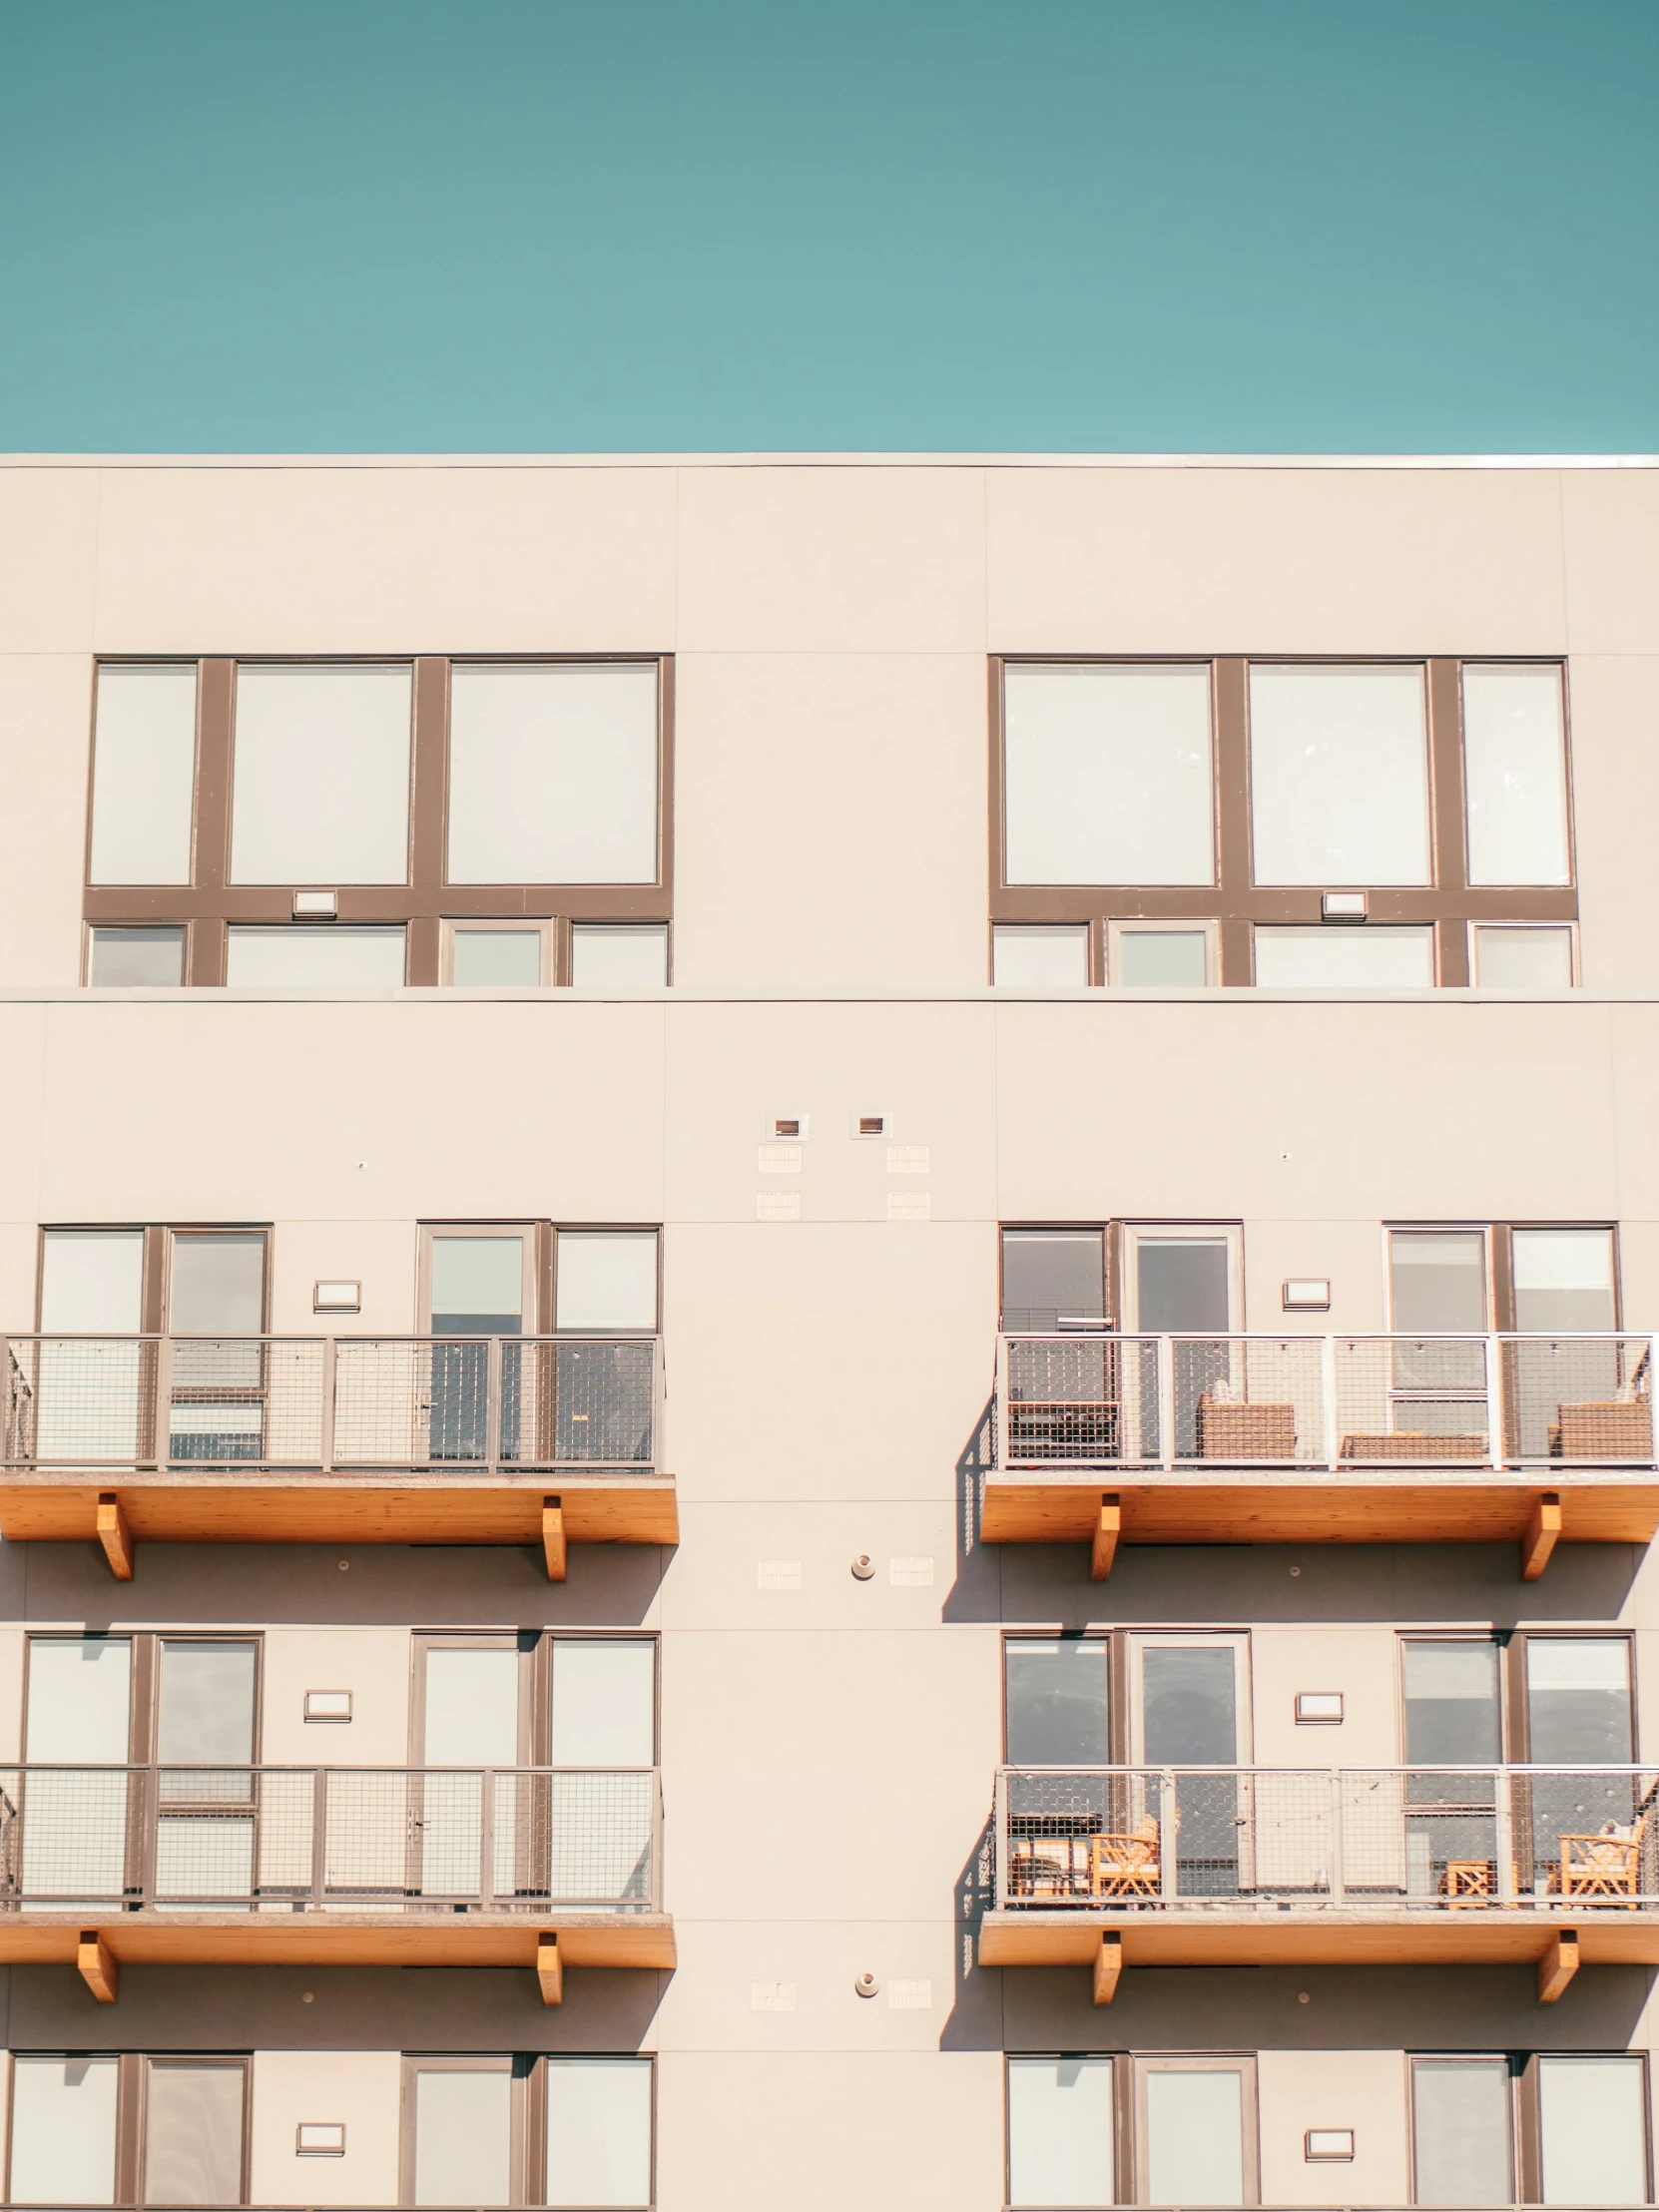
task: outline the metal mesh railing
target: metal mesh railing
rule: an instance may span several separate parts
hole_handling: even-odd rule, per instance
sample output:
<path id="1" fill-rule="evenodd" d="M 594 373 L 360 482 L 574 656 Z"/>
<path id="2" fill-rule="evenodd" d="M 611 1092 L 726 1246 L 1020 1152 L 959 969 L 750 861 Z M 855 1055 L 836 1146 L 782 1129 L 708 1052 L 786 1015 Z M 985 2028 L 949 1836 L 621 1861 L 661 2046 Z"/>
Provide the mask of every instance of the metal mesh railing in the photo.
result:
<path id="1" fill-rule="evenodd" d="M 553 1906 L 631 1913 L 657 1910 L 660 1897 L 660 1786 L 656 1770 L 446 1770 L 28 1766 L 0 1770 L 0 1912 L 118 1906 L 217 1911 L 329 1910 L 388 1912 L 545 1910 Z"/>
<path id="2" fill-rule="evenodd" d="M 15 1337 L 0 1340 L 0 1462 L 10 1469 L 195 1466 L 320 1470 L 605 1467 L 644 1473 L 657 1465 L 662 1380 L 661 1347 L 654 1336 L 542 1338 L 167 1338 Z"/>
<path id="3" fill-rule="evenodd" d="M 1476 1769 L 1005 1768 L 996 1787 L 997 1903 L 1008 1909 L 1073 1907 L 1143 1913 L 1252 1904 L 1364 1911 L 1557 1908 L 1659 1911 L 1659 1770 L 1541 1767 Z"/>
<path id="4" fill-rule="evenodd" d="M 1653 1339 L 1645 1336 L 1130 1336 L 1103 1331 L 998 1338 L 995 1427 L 997 1462 L 1002 1468 L 1270 1465 L 1358 1472 L 1377 1466 L 1452 1464 L 1483 1468 L 1560 1465 L 1651 1466 L 1655 1463 L 1651 1384 Z"/>

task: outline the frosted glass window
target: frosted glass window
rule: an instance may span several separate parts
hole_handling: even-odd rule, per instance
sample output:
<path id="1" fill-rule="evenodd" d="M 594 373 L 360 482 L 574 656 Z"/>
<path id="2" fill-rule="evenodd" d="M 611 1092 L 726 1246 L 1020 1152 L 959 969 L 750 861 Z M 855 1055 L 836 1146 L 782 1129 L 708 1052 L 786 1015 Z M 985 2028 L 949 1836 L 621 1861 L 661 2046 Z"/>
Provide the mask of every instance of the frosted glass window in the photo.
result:
<path id="1" fill-rule="evenodd" d="M 129 1755 L 131 1692 L 131 1645 L 128 1640 L 91 1637 L 30 1640 L 26 1747 L 30 1762 L 77 1765 L 125 1765 Z"/>
<path id="2" fill-rule="evenodd" d="M 169 1328 L 175 1335 L 259 1335 L 264 1327 L 266 1237 L 256 1232 L 180 1233 L 173 1238 L 169 1309 Z"/>
<path id="3" fill-rule="evenodd" d="M 1486 1327 L 1485 1238 L 1480 1232 L 1393 1231 L 1389 1234 L 1390 1326 L 1395 1333 L 1429 1336 L 1482 1332 Z"/>
<path id="4" fill-rule="evenodd" d="M 1202 930 L 1122 930 L 1115 936 L 1115 970 L 1111 980 L 1121 987 L 1203 987 L 1208 981 L 1208 937 Z"/>
<path id="5" fill-rule="evenodd" d="M 451 949 L 451 981 L 462 987 L 539 986 L 543 979 L 543 932 L 539 929 L 458 929 L 453 933 Z"/>
<path id="6" fill-rule="evenodd" d="M 1564 885 L 1570 882 L 1561 673 L 1557 667 L 1465 666 L 1463 672 L 1463 727 L 1468 875 L 1470 884 Z"/>
<path id="7" fill-rule="evenodd" d="M 87 980 L 92 987 L 176 987 L 184 982 L 184 928 L 173 926 L 99 927 L 92 929 Z"/>
<path id="8" fill-rule="evenodd" d="M 1511 2202 L 1510 2085 L 1508 2062 L 1499 2059 L 1416 2059 L 1412 2069 L 1414 2200 L 1420 2206 L 1492 2206 Z"/>
<path id="9" fill-rule="evenodd" d="M 1573 986 L 1573 943 L 1571 927 L 1498 925 L 1477 925 L 1474 930 L 1474 982 L 1481 987 L 1516 989 L 1553 989 Z"/>
<path id="10" fill-rule="evenodd" d="M 655 1643 L 615 1639 L 556 1639 L 552 1651 L 551 1761 L 557 1767 L 651 1767 L 655 1760 Z"/>
<path id="11" fill-rule="evenodd" d="M 572 926 L 572 984 L 576 986 L 659 987 L 667 985 L 667 925 L 578 923 Z"/>
<path id="12" fill-rule="evenodd" d="M 1435 979 L 1432 929 L 1428 926 L 1318 925 L 1256 928 L 1254 932 L 1255 980 L 1260 987 L 1312 987 L 1360 989 L 1432 986 Z"/>
<path id="13" fill-rule="evenodd" d="M 1255 881 L 1262 884 L 1426 884 L 1429 879 L 1429 813 L 1423 670 L 1411 667 L 1253 667 L 1250 676 L 1250 754 Z"/>
<path id="14" fill-rule="evenodd" d="M 145 2129 L 145 2203 L 166 2206 L 227 2206 L 239 2204 L 243 2197 L 243 2134 L 246 2070 L 241 2064 L 165 2063 L 150 2062 Z"/>
<path id="15" fill-rule="evenodd" d="M 1543 1332 L 1612 1332 L 1615 1327 L 1615 1310 L 1612 1233 L 1607 1230 L 1516 1230 L 1512 1234 L 1512 1260 L 1516 1330 Z"/>
<path id="16" fill-rule="evenodd" d="M 993 984 L 1060 987 L 1076 987 L 1088 984 L 1088 925 L 996 925 L 992 932 L 992 978 Z"/>
<path id="17" fill-rule="evenodd" d="M 1502 1723 L 1496 1646 L 1485 1639 L 1440 1642 L 1413 1640 L 1402 1645 L 1405 1756 L 1414 1765 L 1476 1766 L 1496 1763 L 1502 1759 Z"/>
<path id="18" fill-rule="evenodd" d="M 197 670 L 193 666 L 104 666 L 98 672 L 90 875 L 93 884 L 189 883 L 191 871 L 196 733 Z"/>
<path id="19" fill-rule="evenodd" d="M 141 1327 L 144 1237 L 142 1231 L 52 1230 L 43 1239 L 42 1332 L 49 1334 L 132 1334 Z"/>
<path id="20" fill-rule="evenodd" d="M 1625 1764 L 1634 1759 L 1628 1642 L 1623 1639 L 1531 1637 L 1525 1646 L 1529 1761 L 1541 1764 Z"/>
<path id="21" fill-rule="evenodd" d="M 634 1233 L 560 1232 L 557 1243 L 556 1329 L 561 1330 L 654 1330 L 657 1322 L 657 1240 L 655 1232 Z"/>
<path id="22" fill-rule="evenodd" d="M 1008 2062 L 1009 2202 L 1020 2212 L 1057 2207 L 1083 2212 L 1083 2208 L 1108 2207 L 1116 2204 L 1112 2058 L 1092 2057 L 1012 2057 Z"/>
<path id="23" fill-rule="evenodd" d="M 485 666 L 455 665 L 451 680 L 447 881 L 454 883 L 562 883 L 651 882 L 657 878 L 658 762 L 658 673 L 655 666 Z"/>
<path id="24" fill-rule="evenodd" d="M 650 2206 L 652 2190 L 652 2069 L 649 2059 L 622 2057 L 588 2057 L 569 2059 L 549 2058 L 546 2067 L 547 2113 L 546 2206 L 558 2208 L 638 2208 Z"/>
<path id="25" fill-rule="evenodd" d="M 506 2205 L 510 2191 L 511 2076 L 505 2068 L 490 2071 L 422 2070 L 416 2075 L 413 2202 L 416 2206 L 465 2207 Z"/>
<path id="26" fill-rule="evenodd" d="M 107 2206 L 115 2202 L 118 2062 L 114 2057 L 38 2057 L 18 2055 L 13 2064 L 9 2197 L 16 2204 Z"/>
<path id="27" fill-rule="evenodd" d="M 242 987 L 309 987 L 398 986 L 405 977 L 405 933 L 402 927 L 281 924 L 271 926 L 232 926 L 229 931 L 227 984 Z"/>
<path id="28" fill-rule="evenodd" d="M 232 820 L 231 881 L 250 885 L 402 883 L 407 880 L 411 724 L 411 671 L 406 665 L 357 667 L 279 667 L 243 665 L 238 670 Z"/>
<path id="29" fill-rule="evenodd" d="M 1009 1332 L 1047 1333 L 1099 1324 L 1105 1313 L 1105 1250 L 1101 1230 L 1066 1231 L 1004 1230 L 1001 1237 L 1002 1327 Z"/>
<path id="30" fill-rule="evenodd" d="M 516 1767 L 518 1760 L 519 1661 L 516 1648 L 451 1648 L 439 1646 L 426 1651 L 424 1681 L 424 1764 L 434 1767 Z"/>
<path id="31" fill-rule="evenodd" d="M 1641 2206 L 1649 2202 L 1645 2067 L 1641 2056 L 1601 2057 L 1545 2057 L 1538 2060 L 1542 2180 L 1542 2201 L 1547 2205 Z"/>
<path id="32" fill-rule="evenodd" d="M 1246 2203 L 1244 2079 L 1239 2069 L 1148 2067 L 1145 2076 L 1147 2202 L 1165 2205 L 1235 2207 Z"/>
<path id="33" fill-rule="evenodd" d="M 1005 679 L 1005 741 L 1006 880 L 1010 883 L 1211 883 L 1214 879 L 1214 819 L 1210 672 L 1207 666 L 1023 667 L 1008 667 Z"/>
<path id="34" fill-rule="evenodd" d="M 432 1334 L 440 1336 L 516 1336 L 522 1333 L 524 1304 L 525 1238 L 520 1234 L 467 1236 L 434 1236 L 431 1243 L 431 1292 Z"/>
<path id="35" fill-rule="evenodd" d="M 252 1642 L 165 1641 L 161 1645 L 157 1757 L 160 1764 L 246 1766 L 254 1759 L 256 1647 Z"/>
<path id="36" fill-rule="evenodd" d="M 1016 1766 L 1100 1766 L 1110 1762 L 1108 1645 L 1103 1638 L 1065 1638 L 1056 1640 L 1016 1638 L 1005 1644 L 1006 1759 Z"/>

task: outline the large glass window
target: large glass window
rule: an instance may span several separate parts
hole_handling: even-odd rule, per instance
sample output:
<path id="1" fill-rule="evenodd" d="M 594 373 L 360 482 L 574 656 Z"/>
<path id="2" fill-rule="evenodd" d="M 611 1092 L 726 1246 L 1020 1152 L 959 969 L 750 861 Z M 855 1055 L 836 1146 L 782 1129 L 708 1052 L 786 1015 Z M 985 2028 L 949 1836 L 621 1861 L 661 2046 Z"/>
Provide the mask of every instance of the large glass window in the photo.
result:
<path id="1" fill-rule="evenodd" d="M 405 931 L 400 925 L 387 927 L 282 924 L 233 926 L 229 932 L 227 984 L 242 987 L 384 987 L 401 985 L 405 979 Z"/>
<path id="2" fill-rule="evenodd" d="M 1430 880 L 1429 824 L 1424 678 L 1422 667 L 1253 666 L 1250 673 L 1250 744 L 1254 876 L 1261 884 L 1425 884 Z"/>
<path id="3" fill-rule="evenodd" d="M 1616 1328 L 1612 1231 L 1605 1229 L 1515 1229 L 1512 1234 L 1512 1264 L 1516 1329 L 1524 1332 L 1561 1333 L 1583 1332 L 1608 1333 Z"/>
<path id="4" fill-rule="evenodd" d="M 657 874 L 657 670 L 655 664 L 565 665 L 457 664 L 451 678 L 447 879 L 453 883 L 647 883 Z"/>
<path id="5" fill-rule="evenodd" d="M 1487 1639 L 1469 1638 L 1457 1640 L 1406 1639 L 1401 1646 L 1406 1760 L 1411 1766 L 1478 1766 L 1498 1764 L 1503 1758 L 1501 1705 L 1497 1646 Z"/>
<path id="6" fill-rule="evenodd" d="M 420 2066 L 414 2069 L 412 2087 L 414 2104 L 412 2202 L 415 2206 L 450 2207 L 505 2206 L 511 2192 L 512 2078 L 509 2060 L 481 2060 L 475 2065 Z"/>
<path id="7" fill-rule="evenodd" d="M 1006 1694 L 1006 1760 L 1014 1766 L 1097 1766 L 1110 1762 L 1110 1711 L 1108 1695 L 1108 1643 L 1102 1638 L 1012 1639 L 1005 1644 Z"/>
<path id="8" fill-rule="evenodd" d="M 1542 2057 L 1537 2061 L 1542 2200 L 1546 2206 L 1644 2206 L 1649 2200 L 1646 2066 L 1641 2055 Z"/>
<path id="9" fill-rule="evenodd" d="M 556 1638 L 551 1649 L 551 1763 L 556 1767 L 582 1768 L 649 1767 L 655 1763 L 655 1645 L 653 1641 L 616 1638 Z"/>
<path id="10" fill-rule="evenodd" d="M 13 2061 L 9 2199 L 15 2204 L 110 2206 L 115 2202 L 119 2067 L 115 2056 L 17 2054 Z M 227 2202 L 240 2201 L 240 2191 Z"/>
<path id="11" fill-rule="evenodd" d="M 163 1639 L 160 1646 L 157 1757 L 163 1766 L 248 1768 L 255 1758 L 257 1647 L 253 1642 Z"/>
<path id="12" fill-rule="evenodd" d="M 1143 2200 L 1147 2204 L 1218 2207 L 1244 2206 L 1252 2194 L 1250 2093 L 1253 2085 L 1245 2063 L 1183 2061 L 1175 2058 L 1141 2062 L 1141 2089 Z"/>
<path id="13" fill-rule="evenodd" d="M 1464 665 L 1462 681 L 1465 796 L 1469 882 L 1478 885 L 1565 885 L 1570 881 L 1561 670 L 1557 666 Z"/>
<path id="14" fill-rule="evenodd" d="M 1210 669 L 1206 666 L 1016 666 L 1006 671 L 1005 739 L 1006 880 L 1014 884 L 1115 883 L 1208 884 L 1215 878 Z"/>
<path id="15" fill-rule="evenodd" d="M 1049 2207 L 1074 2212 L 1115 2205 L 1114 2060 L 1105 2056 L 1019 2057 L 1007 2061 L 1009 2204 L 1019 2212 L 1046 2212 Z"/>
<path id="16" fill-rule="evenodd" d="M 658 1312 L 657 1241 L 656 1231 L 559 1231 L 556 1248 L 555 1328 L 560 1331 L 655 1330 Z"/>
<path id="17" fill-rule="evenodd" d="M 182 926 L 116 926 L 91 929 L 87 979 L 90 986 L 109 988 L 169 987 L 181 986 L 184 980 L 185 933 Z"/>
<path id="18" fill-rule="evenodd" d="M 1499 2057 L 1415 2058 L 1412 2063 L 1411 2099 L 1414 2200 L 1420 2206 L 1497 2206 L 1512 2202 L 1511 2095 L 1509 2063 Z"/>
<path id="19" fill-rule="evenodd" d="M 1370 925 L 1360 926 L 1258 926 L 1254 932 L 1255 980 L 1260 987 L 1353 989 L 1425 988 L 1435 984 L 1434 931 L 1427 925 Z"/>
<path id="20" fill-rule="evenodd" d="M 247 2077 L 245 2061 L 151 2059 L 148 2065 L 144 2142 L 144 2203 L 157 2206 L 233 2206 L 244 2202 L 244 2135 Z"/>
<path id="21" fill-rule="evenodd" d="M 95 885 L 186 884 L 191 880 L 193 806 L 196 754 L 197 672 L 195 664 L 101 666 L 98 675 L 89 880 Z"/>
<path id="22" fill-rule="evenodd" d="M 1002 1278 L 1001 1297 L 1002 1329 L 1012 1332 L 1055 1332 L 1074 1327 L 1097 1328 L 1105 1315 L 1105 1250 L 1103 1233 L 1098 1230 L 1006 1230 L 1001 1235 Z"/>
<path id="23" fill-rule="evenodd" d="M 546 2060 L 547 2151 L 545 2205 L 556 2208 L 631 2208 L 648 2207 L 652 2199 L 652 2066 L 649 2058 L 596 2056 Z"/>
<path id="24" fill-rule="evenodd" d="M 1629 1643 L 1625 1638 L 1528 1637 L 1525 1653 L 1529 1759 L 1532 1763 L 1570 1765 L 1626 1764 L 1634 1760 Z"/>
<path id="25" fill-rule="evenodd" d="M 410 668 L 406 665 L 242 666 L 238 672 L 231 846 L 231 881 L 251 885 L 402 883 L 407 880 L 411 723 Z"/>
<path id="26" fill-rule="evenodd" d="M 1429 1337 L 1483 1332 L 1487 1327 L 1486 1274 L 1486 1239 L 1481 1231 L 1394 1231 L 1389 1236 L 1390 1327 L 1398 1334 Z"/>
<path id="27" fill-rule="evenodd" d="M 1481 924 L 1472 928 L 1472 969 L 1470 981 L 1478 987 L 1518 990 L 1571 988 L 1574 980 L 1574 933 L 1571 924 Z"/>

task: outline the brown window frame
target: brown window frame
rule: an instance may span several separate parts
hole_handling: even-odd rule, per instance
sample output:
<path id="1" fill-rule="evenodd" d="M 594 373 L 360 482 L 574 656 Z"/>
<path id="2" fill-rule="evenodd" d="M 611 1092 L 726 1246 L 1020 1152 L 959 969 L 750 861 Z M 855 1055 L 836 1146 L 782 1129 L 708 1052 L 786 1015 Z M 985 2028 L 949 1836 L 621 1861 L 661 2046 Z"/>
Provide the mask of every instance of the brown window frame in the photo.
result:
<path id="1" fill-rule="evenodd" d="M 186 987 L 224 985 L 232 923 L 323 928 L 353 924 L 401 925 L 406 931 L 405 983 L 414 987 L 440 984 L 442 925 L 447 921 L 522 919 L 553 922 L 553 983 L 571 981 L 571 921 L 648 921 L 670 925 L 672 946 L 674 838 L 674 657 L 655 653 L 248 656 L 249 665 L 346 667 L 409 665 L 412 696 L 408 875 L 402 884 L 234 885 L 230 877 L 237 657 L 106 655 L 95 661 L 91 703 L 83 903 L 84 960 L 89 961 L 92 927 L 183 925 L 185 932 Z M 652 666 L 658 670 L 658 808 L 656 880 L 647 884 L 450 884 L 444 879 L 447 850 L 450 674 L 456 666 Z M 197 741 L 193 784 L 192 878 L 190 884 L 99 886 L 90 881 L 96 764 L 97 672 L 105 666 L 196 665 L 198 672 Z M 293 922 L 293 891 L 314 888 L 336 892 L 335 922 Z"/>
<path id="2" fill-rule="evenodd" d="M 1382 1269 L 1384 1302 L 1389 1329 L 1393 1330 L 1391 1244 L 1392 1234 L 1470 1234 L 1484 1237 L 1486 1270 L 1486 1332 L 1511 1333 L 1516 1332 L 1512 1241 L 1515 1231 L 1584 1231 L 1608 1235 L 1611 1246 L 1613 1310 L 1613 1335 L 1624 1334 L 1622 1287 L 1622 1243 L 1619 1223 L 1603 1219 L 1541 1220 L 1534 1217 L 1516 1217 L 1505 1220 L 1430 1221 L 1402 1218 L 1383 1221 Z"/>
<path id="3" fill-rule="evenodd" d="M 14 2058 L 84 2057 L 116 2061 L 117 2087 L 113 2206 L 123 2208 L 144 2207 L 146 2200 L 144 2185 L 148 2146 L 148 2092 L 153 2063 L 204 2063 L 238 2067 L 243 2075 L 242 2157 L 239 2205 L 250 2202 L 253 2110 L 253 2054 L 245 2050 L 215 2051 L 186 2049 L 153 2052 L 99 2048 L 77 2051 L 57 2047 L 14 2051 Z M 8 2069 L 4 2121 L 5 2197 L 10 2203 L 16 2064 Z"/>
<path id="4" fill-rule="evenodd" d="M 1235 987 L 1254 985 L 1254 930 L 1257 925 L 1359 927 L 1369 924 L 1432 924 L 1436 983 L 1443 988 L 1469 985 L 1471 925 L 1480 922 L 1552 922 L 1577 925 L 1578 915 L 1568 664 L 1565 657 L 1486 655 L 1102 655 L 1034 654 L 996 655 L 989 660 L 989 931 L 1004 923 L 1087 923 L 1090 978 L 1097 986 L 1106 975 L 1107 937 L 1111 922 L 1155 920 L 1216 923 L 1220 940 L 1220 983 Z M 1213 885 L 1010 885 L 1005 878 L 1005 678 L 1008 667 L 1208 666 L 1211 671 L 1216 871 Z M 1420 667 L 1424 672 L 1428 768 L 1431 883 L 1424 885 L 1257 886 L 1253 877 L 1249 738 L 1249 670 L 1255 660 L 1264 666 Z M 1552 887 L 1471 886 L 1468 882 L 1463 773 L 1462 670 L 1466 666 L 1539 666 L 1561 670 L 1570 884 Z M 1367 895 L 1367 923 L 1324 923 L 1322 895 L 1327 888 L 1363 888 Z"/>

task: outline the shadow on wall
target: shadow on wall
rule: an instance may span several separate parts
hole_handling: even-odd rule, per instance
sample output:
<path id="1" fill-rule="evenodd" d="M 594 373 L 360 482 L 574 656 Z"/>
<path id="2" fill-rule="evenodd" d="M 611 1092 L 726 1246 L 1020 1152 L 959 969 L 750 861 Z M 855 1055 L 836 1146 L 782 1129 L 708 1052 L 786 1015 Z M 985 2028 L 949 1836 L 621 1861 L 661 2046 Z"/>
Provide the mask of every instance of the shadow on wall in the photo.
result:
<path id="1" fill-rule="evenodd" d="M 953 1580 L 941 1603 L 941 1618 L 946 1622 L 995 1622 L 1001 1618 L 1001 1547 L 983 1544 L 979 1532 L 983 1481 L 992 1463 L 993 1405 L 988 1401 L 973 1427 L 955 1462 L 955 1552 Z"/>
<path id="2" fill-rule="evenodd" d="M 957 1878 L 954 1890 L 954 1952 L 951 2003 L 940 2028 L 939 2049 L 955 2051 L 982 2051 L 1003 2048 L 1003 1969 L 984 1969 L 977 1964 L 981 1922 L 994 1903 L 994 1820 L 990 1812 Z"/>

